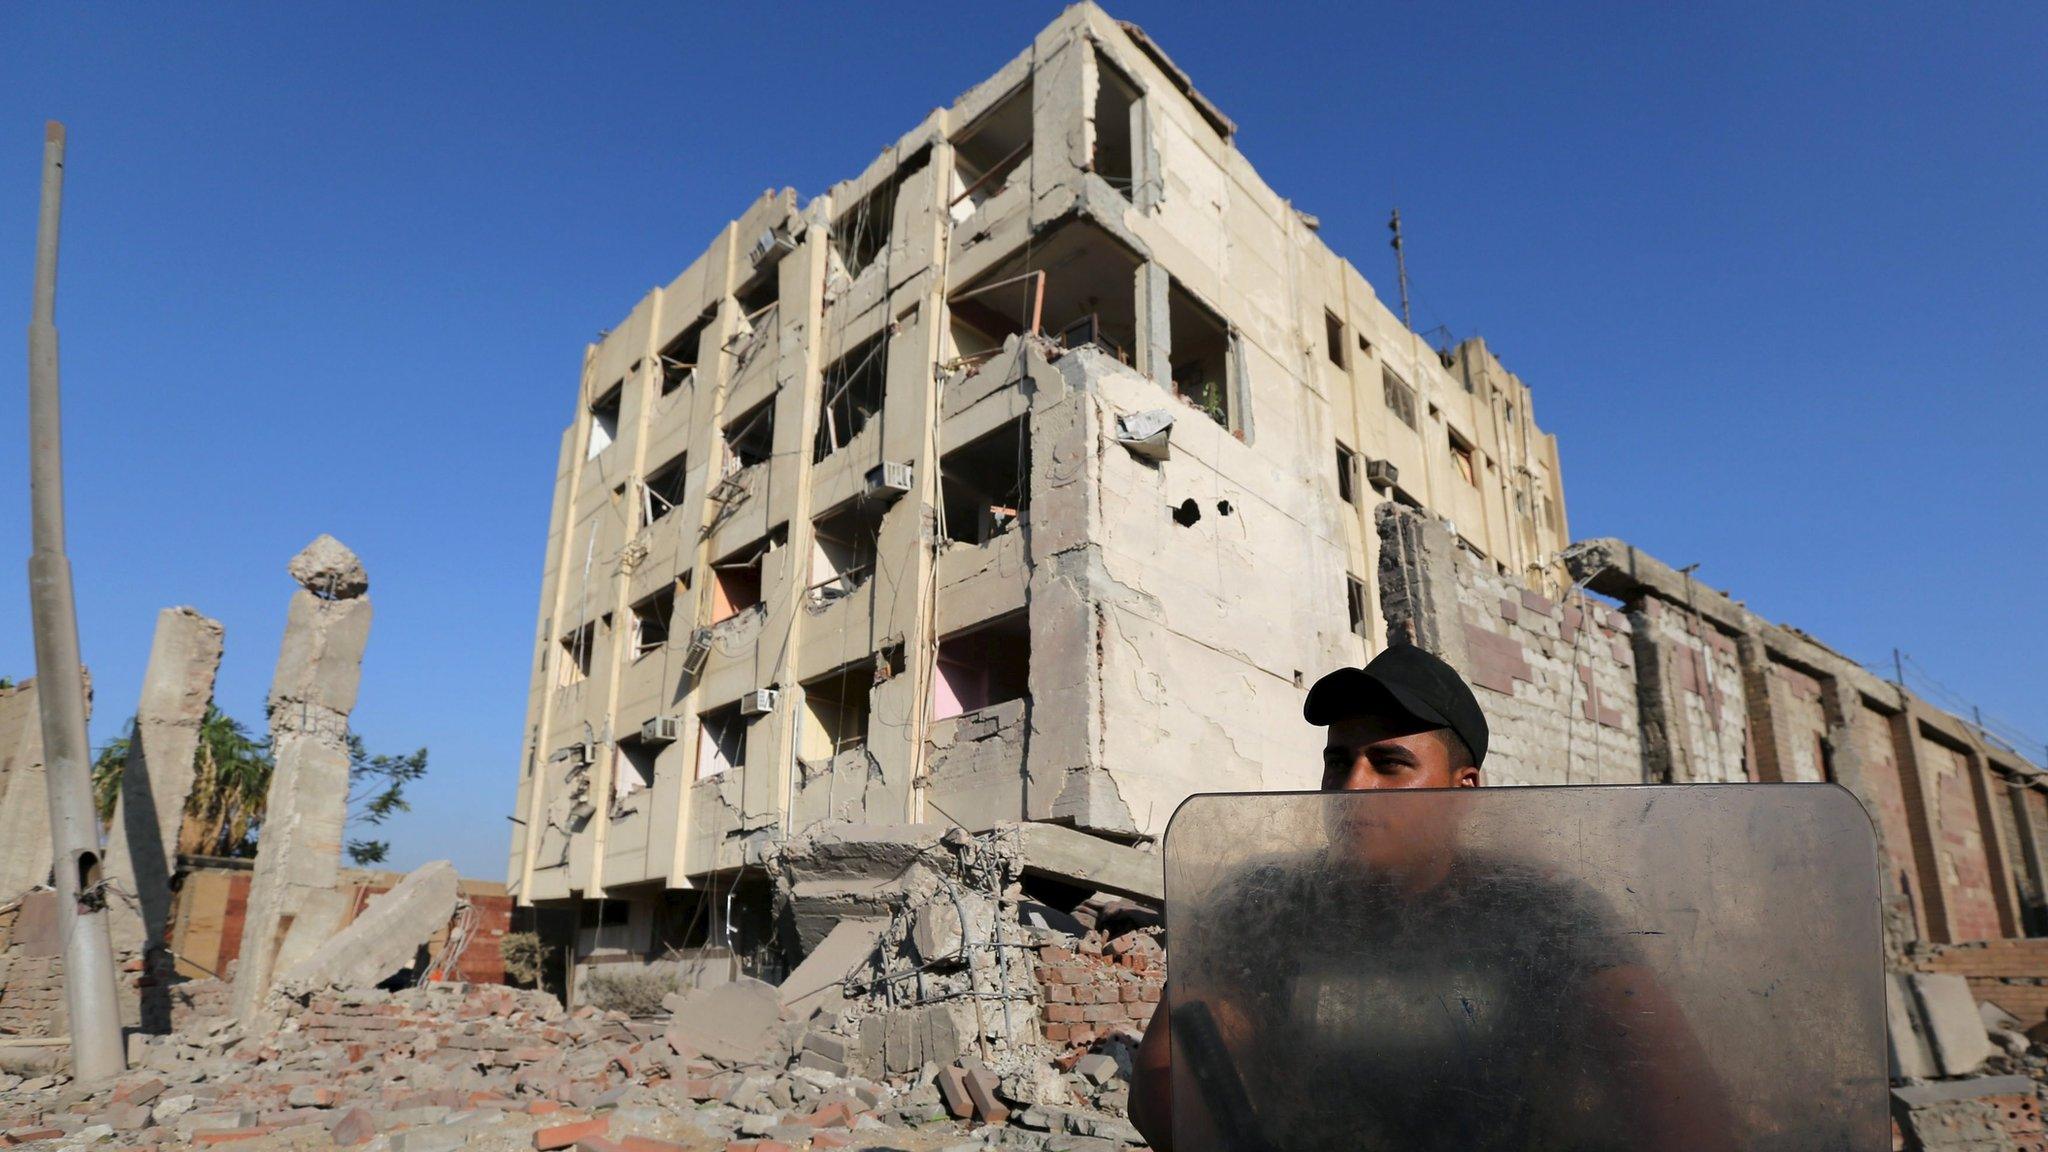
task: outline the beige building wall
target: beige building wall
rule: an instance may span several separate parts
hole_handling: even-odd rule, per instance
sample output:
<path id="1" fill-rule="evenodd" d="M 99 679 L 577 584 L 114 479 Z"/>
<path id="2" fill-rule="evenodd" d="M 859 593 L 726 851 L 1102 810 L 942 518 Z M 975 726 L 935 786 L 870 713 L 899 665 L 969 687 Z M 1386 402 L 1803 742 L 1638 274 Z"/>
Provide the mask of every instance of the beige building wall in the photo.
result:
<path id="1" fill-rule="evenodd" d="M 561 447 L 543 574 L 508 882 L 523 902 L 688 889 L 750 863 L 766 845 L 826 819 L 965 823 L 1054 818 L 1119 836 L 1153 837 L 1191 791 L 1310 785 L 1318 759 L 1298 709 L 1307 682 L 1382 647 L 1372 506 L 1392 497 L 1451 521 L 1461 545 L 1498 574 L 1549 588 L 1567 528 L 1555 441 L 1535 424 L 1531 392 L 1478 340 L 1441 353 L 1404 328 L 1361 274 L 1321 243 L 1314 223 L 1266 186 L 1231 141 L 1232 126 L 1141 32 L 1084 3 L 1068 10 L 1002 70 L 886 148 L 867 171 L 803 205 L 791 191 L 764 194 L 674 281 L 649 293 L 584 358 L 575 411 Z M 1164 445 L 1125 445 L 1164 413 Z"/>

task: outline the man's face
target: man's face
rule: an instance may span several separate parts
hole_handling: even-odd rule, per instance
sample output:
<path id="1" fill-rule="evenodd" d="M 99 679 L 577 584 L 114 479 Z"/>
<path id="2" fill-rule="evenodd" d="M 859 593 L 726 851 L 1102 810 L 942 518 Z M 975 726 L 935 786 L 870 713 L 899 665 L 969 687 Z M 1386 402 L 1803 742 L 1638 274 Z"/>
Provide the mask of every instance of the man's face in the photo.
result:
<path id="1" fill-rule="evenodd" d="M 1452 768 L 1448 746 L 1437 731 L 1409 717 L 1372 715 L 1342 719 L 1328 726 L 1321 787 L 1323 791 L 1354 791 L 1389 788 L 1442 788 L 1479 786 L 1480 778 L 1477 767 Z"/>

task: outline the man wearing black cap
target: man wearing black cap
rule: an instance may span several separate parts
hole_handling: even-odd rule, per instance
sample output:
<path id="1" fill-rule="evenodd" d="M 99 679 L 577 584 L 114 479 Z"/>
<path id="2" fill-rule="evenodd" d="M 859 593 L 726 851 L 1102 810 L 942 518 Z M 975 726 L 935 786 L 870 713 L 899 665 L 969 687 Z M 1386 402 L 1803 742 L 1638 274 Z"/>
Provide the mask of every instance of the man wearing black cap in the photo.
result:
<path id="1" fill-rule="evenodd" d="M 1172 1150 L 1171 1067 L 1195 1046 L 1195 1081 L 1216 1083 L 1218 1065 L 1240 1105 L 1219 1110 L 1208 1100 L 1191 1113 L 1219 1130 L 1186 1141 L 1207 1148 L 1460 1150 L 1633 1147 L 1706 1148 L 1725 1126 L 1710 1089 L 1666 1093 L 1646 1106 L 1610 1101 L 1583 1082 L 1605 1080 L 1606 1068 L 1630 1068 L 1634 1088 L 1663 1079 L 1654 1064 L 1700 1069 L 1696 1045 L 1595 896 L 1509 861 L 1458 846 L 1458 804 L 1417 797 L 1398 805 L 1402 823 L 1389 827 L 1383 806 L 1332 805 L 1329 843 L 1248 874 L 1242 912 L 1216 917 L 1235 938 L 1210 943 L 1209 954 L 1234 957 L 1233 1002 L 1176 1006 L 1169 988 L 1139 1050 L 1131 1094 L 1131 1118 L 1156 1149 Z M 1321 678 L 1308 692 L 1303 717 L 1326 730 L 1322 791 L 1477 788 L 1488 743 L 1487 722 L 1471 690 L 1447 663 L 1417 647 L 1396 645 L 1361 668 L 1343 668 Z M 1318 924 L 1323 930 L 1273 940 L 1275 923 Z M 1175 1044 L 1171 1035 L 1192 1022 L 1204 1030 Z M 1670 1019 L 1676 1028 L 1645 1028 L 1646 1015 Z M 1590 1093 L 1603 1101 L 1597 1108 L 1574 1105 Z"/>

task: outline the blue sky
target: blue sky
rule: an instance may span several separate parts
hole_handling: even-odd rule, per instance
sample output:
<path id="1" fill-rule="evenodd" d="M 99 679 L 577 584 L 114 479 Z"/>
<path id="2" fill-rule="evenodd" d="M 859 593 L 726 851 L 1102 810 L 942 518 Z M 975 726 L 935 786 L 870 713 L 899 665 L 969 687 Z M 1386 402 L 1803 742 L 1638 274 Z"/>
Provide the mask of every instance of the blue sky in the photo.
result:
<path id="1" fill-rule="evenodd" d="M 289 595 L 285 560 L 320 530 L 355 546 L 371 570 L 377 614 L 356 725 L 375 749 L 431 748 L 432 770 L 390 832 L 400 866 L 448 855 L 469 874 L 501 876 L 553 466 L 584 343 L 684 265 L 764 187 L 817 193 L 1022 49 L 1057 6 L 902 3 L 883 8 L 647 5 L 82 5 L 0 5 L 0 271 L 0 462 L 25 475 L 25 329 L 42 120 L 61 118 L 72 130 L 60 300 L 71 533 L 84 651 L 98 681 L 97 742 L 133 711 L 157 609 L 190 602 L 228 626 L 219 702 L 257 727 Z M 1861 5 L 1246 7 L 1132 3 L 1111 10 L 1144 25 L 1234 119 L 1250 160 L 1391 298 L 1385 211 L 1399 200 L 1422 326 L 1482 335 L 1536 389 L 1538 421 L 1561 438 L 1573 533 L 1623 536 L 1861 660 L 1904 649 L 1925 674 L 2017 728 L 2048 739 L 2048 621 L 2043 317 L 2048 299 L 2048 16 L 2022 5 Z M 0 675 L 29 676 L 26 483 L 1 504 Z"/>

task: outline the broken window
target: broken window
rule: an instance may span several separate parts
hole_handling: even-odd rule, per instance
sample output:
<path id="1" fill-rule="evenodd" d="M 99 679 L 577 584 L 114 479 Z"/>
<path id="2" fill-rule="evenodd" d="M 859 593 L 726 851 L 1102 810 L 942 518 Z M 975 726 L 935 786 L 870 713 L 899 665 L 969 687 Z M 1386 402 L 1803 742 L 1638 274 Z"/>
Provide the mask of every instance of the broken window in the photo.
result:
<path id="1" fill-rule="evenodd" d="M 1391 369 L 1383 366 L 1383 395 L 1385 404 L 1401 421 L 1412 429 L 1417 429 L 1416 397 L 1412 388 Z"/>
<path id="2" fill-rule="evenodd" d="M 621 800 L 638 791 L 652 787 L 655 779 L 655 762 L 659 746 L 642 741 L 638 736 L 625 736 L 617 740 L 613 784 L 614 800 Z"/>
<path id="3" fill-rule="evenodd" d="M 1447 431 L 1450 451 L 1457 469 L 1466 482 L 1476 487 L 1478 482 L 1475 464 L 1473 446 L 1454 431 Z"/>
<path id="4" fill-rule="evenodd" d="M 1359 636 L 1369 638 L 1366 586 L 1358 578 L 1347 574 L 1346 579 L 1346 597 L 1350 631 Z"/>
<path id="5" fill-rule="evenodd" d="M 1013 529 L 1025 515 L 1029 498 L 1030 449 L 1028 423 L 1022 418 L 948 453 L 941 459 L 942 529 L 946 539 L 979 545 Z"/>
<path id="6" fill-rule="evenodd" d="M 700 717 L 700 734 L 695 778 L 700 780 L 745 766 L 748 718 L 742 714 L 739 704 L 734 703 L 703 713 Z"/>
<path id="7" fill-rule="evenodd" d="M 1098 51 L 1095 56 L 1099 81 L 1094 106 L 1095 144 L 1091 167 L 1105 181 L 1128 197 L 1134 183 L 1135 155 L 1134 115 L 1139 96 L 1137 87 Z"/>
<path id="8" fill-rule="evenodd" d="M 969 218 L 985 201 L 1001 191 L 1030 155 L 1032 139 L 1032 81 L 1028 80 L 989 109 L 953 139 L 954 167 L 950 210 L 955 222 Z"/>
<path id="9" fill-rule="evenodd" d="M 873 663 L 865 660 L 803 684 L 805 709 L 799 755 L 807 761 L 820 762 L 865 745 L 870 715 L 870 695 L 875 681 Z"/>
<path id="10" fill-rule="evenodd" d="M 911 171 L 925 166 L 920 158 L 911 162 L 887 179 L 838 218 L 832 226 L 832 244 L 849 277 L 857 277 L 889 244 L 896 201 L 904 178 Z"/>
<path id="11" fill-rule="evenodd" d="M 694 380 L 703 336 L 714 314 L 708 310 L 665 347 L 658 356 L 661 369 L 660 394 L 667 396 Z"/>
<path id="12" fill-rule="evenodd" d="M 1336 457 L 1338 492 L 1342 500 L 1347 503 L 1356 503 L 1357 455 L 1340 441 L 1336 445 Z"/>
<path id="13" fill-rule="evenodd" d="M 642 484 L 643 500 L 643 524 L 652 524 L 664 517 L 682 503 L 687 480 L 687 454 L 680 454 L 647 475 Z"/>
<path id="14" fill-rule="evenodd" d="M 592 664 L 592 656 L 595 640 L 595 624 L 586 624 L 560 639 L 562 652 L 558 661 L 557 685 L 564 687 L 580 683 L 588 678 Z"/>
<path id="15" fill-rule="evenodd" d="M 810 599 L 813 604 L 821 604 L 847 596 L 864 584 L 872 574 L 877 553 L 881 523 L 886 507 L 879 502 L 858 498 L 832 510 L 814 522 L 814 547 L 809 580 Z"/>
<path id="16" fill-rule="evenodd" d="M 1170 343 L 1169 372 L 1175 395 L 1201 411 L 1226 428 L 1234 428 L 1230 383 L 1230 331 L 1221 319 L 1175 281 L 1170 281 L 1168 294 Z"/>
<path id="17" fill-rule="evenodd" d="M 762 561 L 770 547 L 769 541 L 761 541 L 737 550 L 712 564 L 713 575 L 711 624 L 718 624 L 762 603 Z"/>
<path id="18" fill-rule="evenodd" d="M 883 332 L 865 341 L 834 361 L 824 370 L 821 413 L 813 462 L 820 461 L 852 441 L 873 417 L 880 413 L 885 393 L 887 333 Z"/>
<path id="19" fill-rule="evenodd" d="M 1326 332 L 1326 354 L 1330 362 L 1342 369 L 1348 367 L 1345 323 L 1333 313 L 1325 310 Z"/>
<path id="20" fill-rule="evenodd" d="M 768 461 L 772 455 L 774 431 L 774 401 L 771 396 L 724 426 L 723 435 L 727 451 L 727 474 Z"/>
<path id="21" fill-rule="evenodd" d="M 1128 365 L 1136 339 L 1136 281 L 1140 261 L 1131 251 L 1098 226 L 1077 222 L 1062 226 L 949 298 L 950 331 L 954 354 L 964 358 L 1000 348 L 1007 337 L 1033 332 L 1052 335 L 1069 349 L 1092 343 Z"/>
<path id="22" fill-rule="evenodd" d="M 668 641 L 676 600 L 675 585 L 670 585 L 634 604 L 631 609 L 633 628 L 633 655 L 636 660 L 662 648 Z"/>
<path id="23" fill-rule="evenodd" d="M 594 459 L 617 439 L 622 407 L 623 386 L 622 382 L 616 383 L 591 404 L 589 411 L 590 424 L 586 459 Z"/>
<path id="24" fill-rule="evenodd" d="M 986 625 L 942 639 L 937 650 L 933 688 L 933 720 L 943 720 L 1028 695 L 1029 643 L 1028 615 L 1020 612 Z"/>
<path id="25" fill-rule="evenodd" d="M 1369 356 L 1373 349 L 1372 345 L 1368 338 L 1361 332 L 1357 337 L 1357 346 L 1359 353 Z"/>

